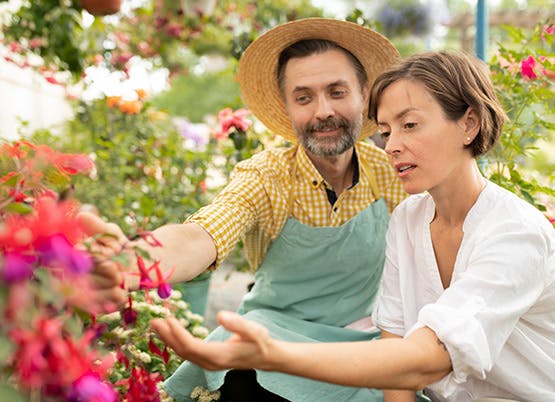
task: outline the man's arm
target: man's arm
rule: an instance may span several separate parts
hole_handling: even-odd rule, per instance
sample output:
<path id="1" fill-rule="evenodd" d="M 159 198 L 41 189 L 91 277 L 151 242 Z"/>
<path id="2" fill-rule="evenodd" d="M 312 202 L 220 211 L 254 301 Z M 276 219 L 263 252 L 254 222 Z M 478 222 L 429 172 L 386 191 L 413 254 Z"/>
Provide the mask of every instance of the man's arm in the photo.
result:
<path id="1" fill-rule="evenodd" d="M 216 246 L 211 236 L 199 225 L 192 223 L 165 225 L 152 232 L 153 236 L 162 246 L 156 247 L 141 239 L 131 242 L 127 239 L 119 227 L 112 223 L 108 223 L 92 213 L 82 213 L 77 216 L 87 235 L 92 236 L 102 236 L 92 250 L 96 258 L 95 268 L 92 273 L 91 277 L 99 299 L 120 304 L 127 300 L 127 289 L 120 288 L 123 282 L 128 289 L 137 289 L 139 282 L 139 277 L 135 275 L 124 275 L 121 271 L 138 273 L 137 263 L 132 247 L 138 247 L 146 251 L 150 257 L 150 261 L 145 262 L 149 265 L 155 261 L 160 261 L 160 266 L 163 273 L 174 271 L 168 281 L 173 283 L 192 279 L 213 264 L 217 255 Z M 128 266 L 123 268 L 109 258 L 122 252 L 127 253 Z"/>

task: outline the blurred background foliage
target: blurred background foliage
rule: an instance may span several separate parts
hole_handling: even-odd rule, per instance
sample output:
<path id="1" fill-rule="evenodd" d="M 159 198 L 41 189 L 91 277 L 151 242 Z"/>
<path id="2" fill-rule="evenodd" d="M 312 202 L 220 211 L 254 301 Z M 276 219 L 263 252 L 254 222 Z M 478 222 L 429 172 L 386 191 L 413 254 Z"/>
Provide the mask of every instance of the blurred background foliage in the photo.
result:
<path id="1" fill-rule="evenodd" d="M 224 108 L 237 109 L 243 107 L 238 85 L 234 78 L 240 55 L 256 36 L 279 23 L 310 16 L 338 16 L 385 33 L 404 55 L 428 49 L 462 49 L 473 52 L 475 2 L 452 0 L 335 1 L 315 0 L 123 0 L 120 13 L 94 17 L 83 11 L 79 0 L 48 0 L 26 1 L 9 0 L 10 5 L 19 4 L 1 17 L 3 44 L 9 51 L 7 58 L 24 68 L 32 67 L 60 85 L 78 88 L 81 94 L 71 101 L 74 116 L 61 126 L 24 134 L 34 141 L 47 143 L 67 151 L 87 152 L 96 159 L 97 170 L 89 182 L 77 183 L 75 193 L 82 201 L 96 205 L 103 216 L 128 228 L 136 223 L 150 229 L 166 222 L 180 222 L 211 198 L 222 186 L 236 162 L 268 146 L 280 146 L 281 142 L 257 123 L 245 133 L 231 133 L 229 137 L 217 139 L 212 135 L 218 130 L 217 113 Z M 543 26 L 553 26 L 552 0 L 500 0 L 489 2 L 488 9 L 492 23 L 489 28 L 489 61 L 500 96 L 512 120 L 506 127 L 499 148 L 481 163 L 485 174 L 539 207 L 553 203 L 554 172 L 553 139 L 553 81 L 542 75 L 532 80 L 520 74 L 520 62 L 531 55 L 551 71 L 554 55 L 553 34 L 546 34 Z M 131 78 L 138 61 L 149 71 L 165 71 L 165 90 L 139 96 L 139 91 L 150 90 L 153 78 L 147 78 L 142 88 L 122 94 L 111 86 L 90 95 L 95 70 L 117 75 L 122 82 Z"/>

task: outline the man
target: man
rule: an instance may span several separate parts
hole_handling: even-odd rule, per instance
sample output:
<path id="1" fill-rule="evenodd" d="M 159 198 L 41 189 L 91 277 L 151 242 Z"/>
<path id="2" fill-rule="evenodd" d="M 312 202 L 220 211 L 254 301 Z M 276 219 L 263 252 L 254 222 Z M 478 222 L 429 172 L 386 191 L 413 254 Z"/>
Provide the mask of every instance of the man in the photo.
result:
<path id="1" fill-rule="evenodd" d="M 373 133 L 374 128 L 364 112 L 370 85 L 379 73 L 399 57 L 395 48 L 381 35 L 353 23 L 323 18 L 310 18 L 281 25 L 267 32 L 249 46 L 240 61 L 238 77 L 245 102 L 251 110 L 270 130 L 299 145 L 283 149 L 270 149 L 238 164 L 229 185 L 208 205 L 189 218 L 185 224 L 169 225 L 157 229 L 153 234 L 165 247 L 151 250 L 151 254 L 166 270 L 176 267 L 171 281 L 189 280 L 210 267 L 217 268 L 242 235 L 249 261 L 256 271 L 254 286 L 244 299 L 239 312 L 267 327 L 275 338 L 296 341 L 355 341 L 372 339 L 378 333 L 358 330 L 369 316 L 382 273 L 388 213 L 405 195 L 383 151 L 370 144 L 357 141 Z M 380 391 L 339 386 L 288 375 L 258 371 L 208 372 L 186 362 L 165 383 L 165 390 L 179 401 L 189 401 L 191 390 L 198 384 L 212 390 L 221 389 L 223 401 L 375 401 L 383 399 Z M 124 299 L 124 291 L 114 286 L 118 275 L 107 263 L 96 269 L 98 286 L 113 300 Z M 88 223 L 93 233 L 110 229 L 91 219 Z M 209 339 L 225 339 L 230 334 L 218 327 Z"/>

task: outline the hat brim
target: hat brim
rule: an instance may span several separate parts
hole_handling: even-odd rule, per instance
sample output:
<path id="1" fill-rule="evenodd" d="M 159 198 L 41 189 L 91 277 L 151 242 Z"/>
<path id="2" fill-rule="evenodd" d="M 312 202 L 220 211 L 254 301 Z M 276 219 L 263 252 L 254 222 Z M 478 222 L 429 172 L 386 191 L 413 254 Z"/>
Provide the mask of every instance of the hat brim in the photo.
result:
<path id="1" fill-rule="evenodd" d="M 239 63 L 238 78 L 244 102 L 252 112 L 270 131 L 281 136 L 290 141 L 296 141 L 296 135 L 281 98 L 277 80 L 278 59 L 281 52 L 287 47 L 298 41 L 306 39 L 323 39 L 331 41 L 351 52 L 361 63 L 365 68 L 368 78 L 368 84 L 371 85 L 377 76 L 389 66 L 399 59 L 399 53 L 390 41 L 378 33 L 355 23 L 327 18 L 306 18 L 285 23 L 266 32 L 253 42 L 244 52 Z M 359 139 L 365 138 L 376 132 L 375 124 L 368 119 L 366 110 L 369 105 L 365 105 L 365 110 L 363 116 L 363 125 Z"/>

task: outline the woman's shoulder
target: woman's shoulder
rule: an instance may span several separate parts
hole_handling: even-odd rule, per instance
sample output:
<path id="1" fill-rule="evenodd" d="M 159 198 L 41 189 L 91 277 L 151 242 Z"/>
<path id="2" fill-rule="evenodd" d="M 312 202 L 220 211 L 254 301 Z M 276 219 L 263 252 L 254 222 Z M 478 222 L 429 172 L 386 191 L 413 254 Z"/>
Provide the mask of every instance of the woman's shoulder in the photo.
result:
<path id="1" fill-rule="evenodd" d="M 549 222 L 539 209 L 510 191 L 488 180 L 487 184 L 477 202 L 477 211 L 481 216 L 480 220 L 503 221 L 515 221 L 522 225 L 536 227 L 539 225 L 552 228 Z"/>

